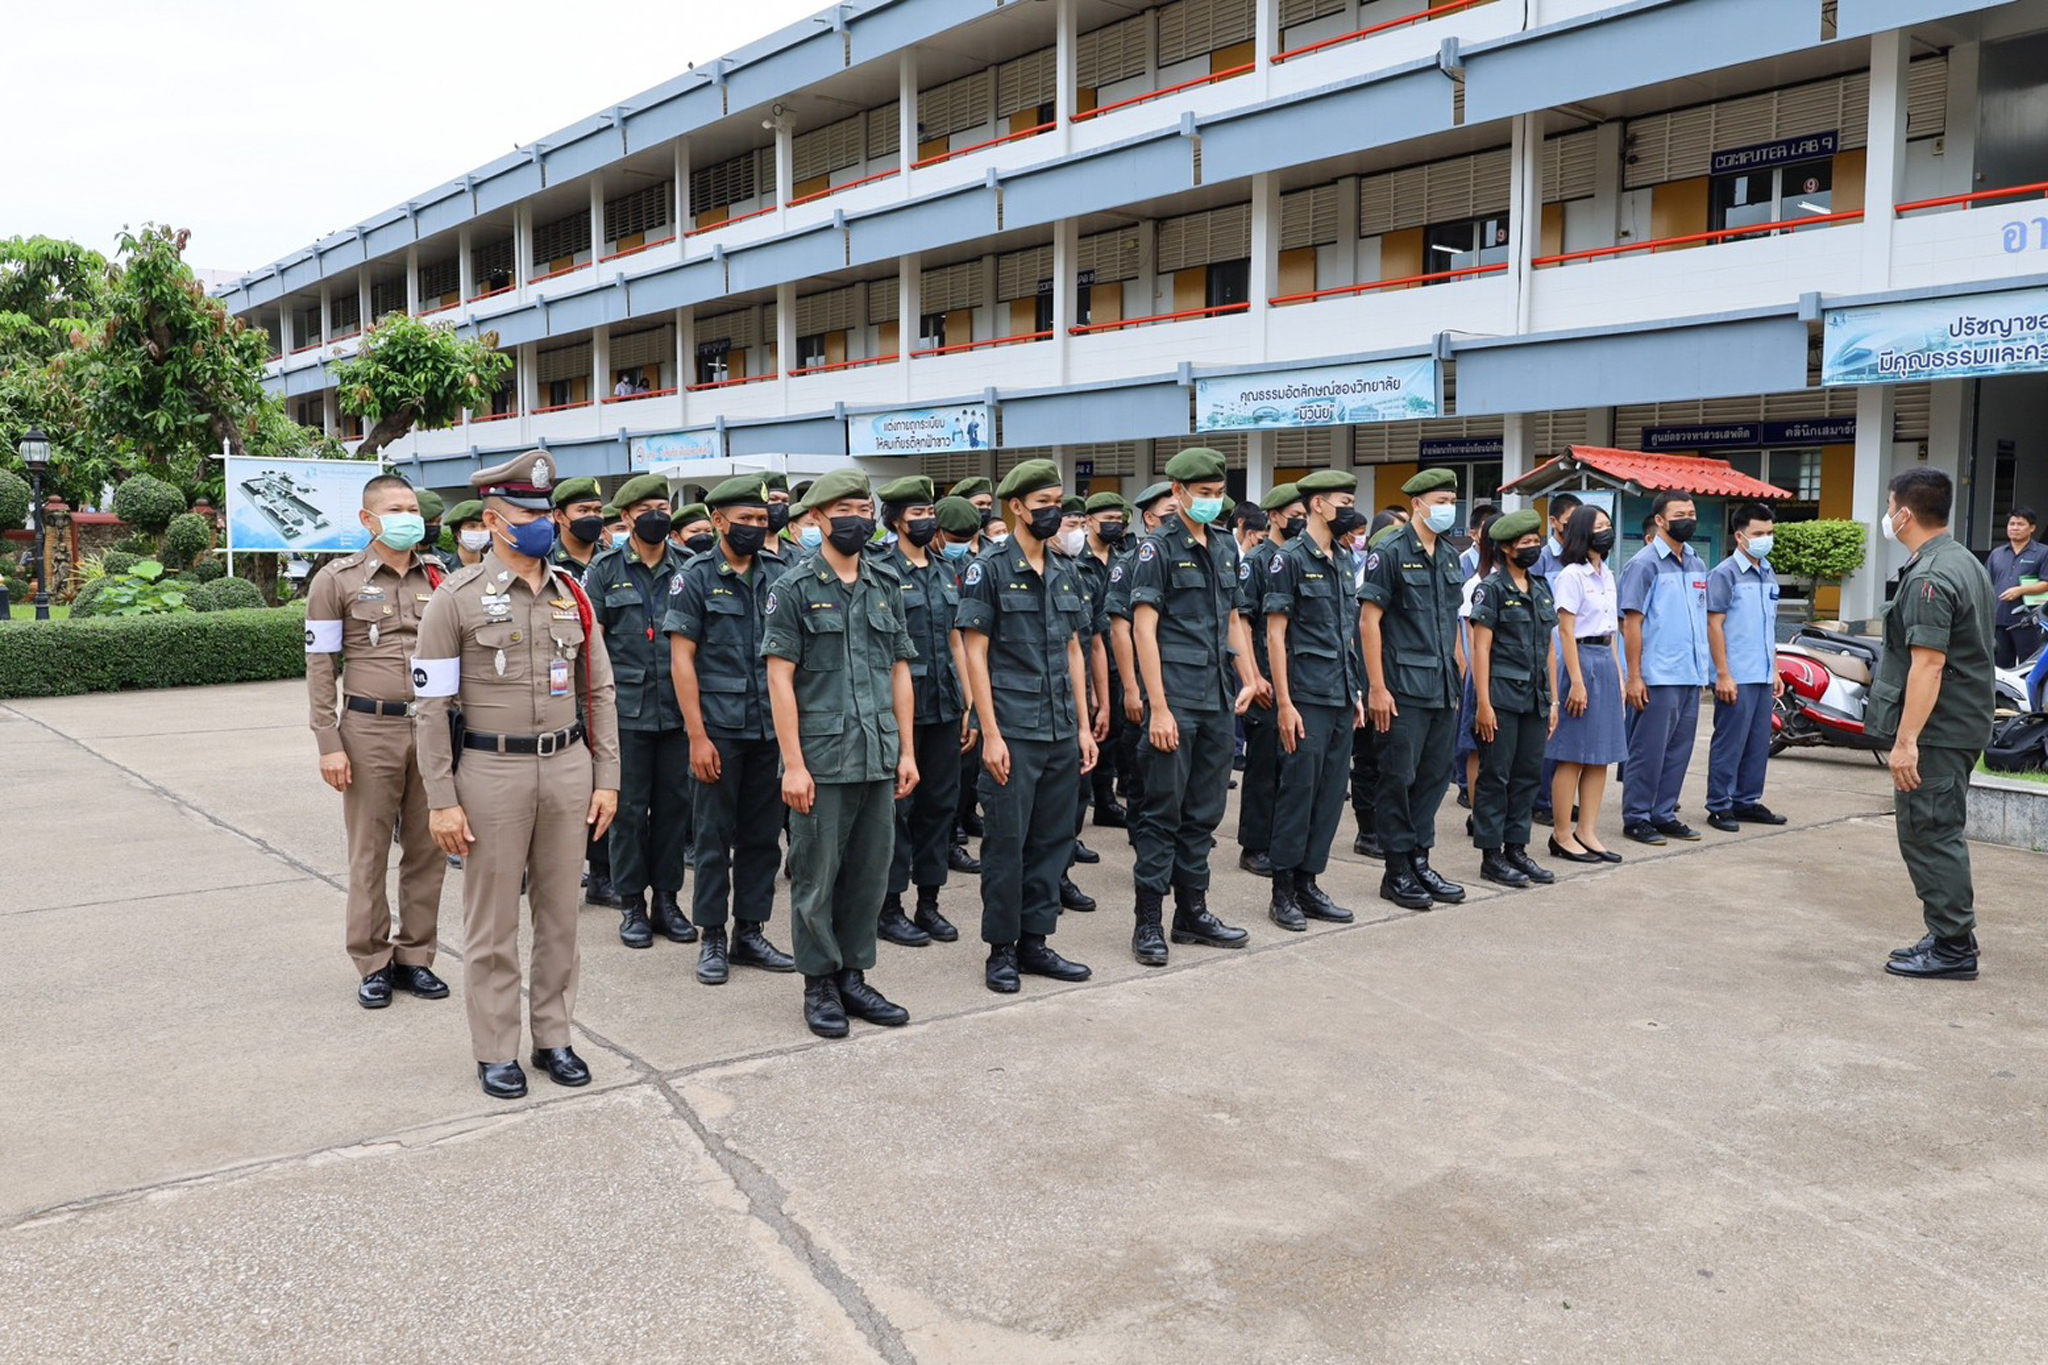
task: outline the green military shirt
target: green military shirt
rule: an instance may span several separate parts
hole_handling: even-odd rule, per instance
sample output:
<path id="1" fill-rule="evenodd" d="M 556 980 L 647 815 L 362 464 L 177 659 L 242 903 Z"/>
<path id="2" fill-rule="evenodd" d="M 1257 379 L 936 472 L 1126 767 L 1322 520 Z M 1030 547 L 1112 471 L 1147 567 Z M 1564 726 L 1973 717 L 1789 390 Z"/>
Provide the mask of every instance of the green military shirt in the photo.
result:
<path id="1" fill-rule="evenodd" d="M 1131 602 L 1132 572 L 1139 542 L 1132 541 L 1127 548 L 1113 553 L 1107 567 L 1107 578 L 1105 590 L 1104 611 L 1106 619 L 1131 620 Z"/>
<path id="2" fill-rule="evenodd" d="M 1023 550 L 1007 540 L 988 549 L 970 563 L 961 581 L 958 628 L 988 636 L 988 666 L 996 720 L 1004 739 L 1057 741 L 1077 739 L 1079 728 L 1066 644 L 1086 628 L 1087 609 L 1080 582 L 1068 559 L 1046 550 L 1044 577 L 1032 569 Z"/>
<path id="3" fill-rule="evenodd" d="M 558 534 L 555 544 L 548 557 L 549 563 L 582 583 L 590 568 L 594 566 L 599 555 L 604 552 L 603 547 L 596 548 L 588 564 L 577 560 L 567 552 Z"/>
<path id="4" fill-rule="evenodd" d="M 1239 586 L 1239 553 L 1233 537 L 1219 528 L 1210 528 L 1206 546 L 1196 541 L 1181 518 L 1176 518 L 1141 544 L 1131 574 L 1130 604 L 1152 606 L 1158 611 L 1157 636 L 1163 683 L 1169 707 L 1201 711 L 1230 709 L 1234 692 L 1229 632 Z"/>
<path id="5" fill-rule="evenodd" d="M 928 550 L 926 566 L 919 568 L 904 555 L 899 545 L 891 545 L 870 553 L 870 557 L 889 568 L 899 580 L 902 615 L 916 653 L 910 665 L 915 694 L 915 724 L 924 725 L 958 721 L 964 709 L 964 689 L 955 669 L 950 641 L 960 600 L 956 576 L 936 550 Z"/>
<path id="6" fill-rule="evenodd" d="M 1972 553 L 1945 532 L 1924 543 L 1902 572 L 1894 598 L 1884 617 L 1884 648 L 1870 692 L 1865 725 L 1874 738 L 1897 736 L 1913 647 L 1939 650 L 1946 655 L 1939 694 L 1917 742 L 1922 745 L 1978 751 L 1989 741 L 1995 710 L 1992 634 L 1996 611 L 1989 575 Z"/>
<path id="7" fill-rule="evenodd" d="M 1306 531 L 1265 560 L 1263 612 L 1288 616 L 1287 651 L 1289 694 L 1293 702 L 1346 707 L 1363 700 L 1366 680 L 1359 638 L 1359 609 L 1351 588 L 1354 573 L 1352 553 L 1335 547 L 1326 553 Z"/>
<path id="8" fill-rule="evenodd" d="M 1494 631 L 1489 666 L 1490 701 L 1497 712 L 1546 714 L 1550 704 L 1551 686 L 1548 662 L 1551 634 L 1557 623 L 1557 614 L 1548 580 L 1530 571 L 1527 592 L 1517 587 L 1508 569 L 1501 567 L 1474 589 L 1470 623 Z"/>
<path id="9" fill-rule="evenodd" d="M 900 579 L 870 555 L 858 556 L 856 581 L 845 584 L 821 554 L 783 575 L 763 596 L 761 655 L 786 659 L 796 664 L 794 684 L 804 762 L 815 782 L 854 783 L 893 778 L 900 753 L 900 734 L 893 710 L 893 672 L 896 661 L 913 659 L 917 652 L 905 627 Z"/>
<path id="10" fill-rule="evenodd" d="M 619 729 L 638 731 L 682 730 L 683 720 L 673 684 L 668 643 L 659 628 L 669 604 L 672 584 L 688 555 L 664 543 L 663 554 L 651 570 L 629 546 L 605 551 L 592 560 L 583 582 L 597 624 L 602 628 L 613 664 Z"/>
<path id="11" fill-rule="evenodd" d="M 1092 638 L 1106 635 L 1108 630 L 1107 601 L 1109 567 L 1095 558 L 1092 550 L 1084 548 L 1081 554 L 1072 558 L 1070 562 L 1083 590 L 1088 619 L 1083 635 L 1084 652 Z"/>
<path id="12" fill-rule="evenodd" d="M 1273 558 L 1285 547 L 1269 538 L 1241 558 L 1239 570 L 1239 587 L 1237 595 L 1237 609 L 1247 622 L 1252 638 L 1254 656 L 1260 676 L 1269 680 L 1272 675 L 1265 631 L 1265 611 L 1264 600 L 1268 587 L 1267 579 Z"/>
<path id="13" fill-rule="evenodd" d="M 760 601 L 769 586 L 784 574 L 783 560 L 765 549 L 756 556 L 747 575 L 736 573 L 721 547 L 689 558 L 671 580 L 668 607 L 660 628 L 665 635 L 680 635 L 696 644 L 695 664 L 703 722 L 709 735 L 725 739 L 764 740 L 773 737 L 764 662 L 760 652 L 761 628 Z"/>
<path id="14" fill-rule="evenodd" d="M 1384 681 L 1399 703 L 1455 709 L 1459 704 L 1462 684 L 1454 662 L 1463 576 L 1457 553 L 1445 538 L 1438 537 L 1434 556 L 1425 550 L 1414 527 L 1405 526 L 1384 540 L 1376 540 L 1368 550 L 1361 599 L 1383 608 L 1380 629 Z"/>

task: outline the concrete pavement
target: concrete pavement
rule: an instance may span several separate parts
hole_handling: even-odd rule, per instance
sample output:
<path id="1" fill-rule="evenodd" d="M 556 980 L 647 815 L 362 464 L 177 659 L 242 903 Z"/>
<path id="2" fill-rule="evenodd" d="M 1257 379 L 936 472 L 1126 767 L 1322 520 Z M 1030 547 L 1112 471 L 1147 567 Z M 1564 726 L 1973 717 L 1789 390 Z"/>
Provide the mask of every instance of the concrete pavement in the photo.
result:
<path id="1" fill-rule="evenodd" d="M 717 991 L 694 983 L 694 948 L 622 949 L 612 911 L 585 910 L 578 1044 L 598 1081 L 572 1093 L 536 1077 L 524 1103 L 487 1102 L 468 1062 L 458 963 L 443 959 L 457 998 L 360 1011 L 343 943 L 339 799 L 318 783 L 300 686 L 268 684 L 0 704 L 0 770 L 8 777 L 0 936 L 12 1065 L 0 1083 L 0 1361 L 294 1360 L 1129 1362 L 2035 1360 L 2048 1348 L 2048 1293 L 2040 1286 L 2048 1196 L 2040 857 L 1974 847 L 1987 958 L 1979 983 L 1902 983 L 1879 972 L 1885 951 L 1921 932 L 1894 847 L 1885 774 L 1865 756 L 1812 754 L 1774 761 L 1769 799 L 1795 823 L 1651 852 L 1609 837 L 1629 861 L 1520 894 L 1485 888 L 1448 802 L 1436 864 L 1472 889 L 1468 905 L 1412 916 L 1375 899 L 1376 873 L 1343 850 L 1325 883 L 1362 922 L 1287 936 L 1263 918 L 1265 884 L 1236 872 L 1228 820 L 1212 904 L 1254 934 L 1243 953 L 1176 948 L 1172 967 L 1146 972 L 1128 957 L 1129 854 L 1118 831 L 1089 831 L 1105 861 L 1076 875 L 1104 909 L 1064 920 L 1058 946 L 1097 968 L 1093 982 L 999 998 L 981 988 L 972 879 L 947 894 L 963 943 L 884 951 L 874 980 L 916 1016 L 911 1028 L 822 1044 L 802 1029 L 797 979 L 742 971 Z M 441 924 L 460 952 L 459 873 L 449 875 Z M 1697 817 L 1706 745 L 1686 794 Z M 787 946 L 786 896 L 770 934 Z"/>

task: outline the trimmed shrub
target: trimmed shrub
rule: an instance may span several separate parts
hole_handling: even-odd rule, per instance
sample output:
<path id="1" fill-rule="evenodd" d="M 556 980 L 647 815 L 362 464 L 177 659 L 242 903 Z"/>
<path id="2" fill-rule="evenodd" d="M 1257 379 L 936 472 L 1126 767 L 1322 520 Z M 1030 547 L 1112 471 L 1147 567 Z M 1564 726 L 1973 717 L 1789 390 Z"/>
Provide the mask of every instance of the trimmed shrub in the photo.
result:
<path id="1" fill-rule="evenodd" d="M 191 589 L 186 598 L 186 604 L 191 610 L 203 613 L 252 608 L 261 608 L 266 606 L 261 590 L 253 583 L 244 579 L 223 577 Z"/>
<path id="2" fill-rule="evenodd" d="M 113 548 L 118 551 L 132 555 L 137 559 L 151 557 L 157 553 L 157 546 L 149 536 L 140 534 L 129 536 L 118 542 Z"/>
<path id="3" fill-rule="evenodd" d="M 124 521 L 154 535 L 161 534 L 172 520 L 187 509 L 186 497 L 173 485 L 145 473 L 131 476 L 115 488 L 112 503 L 113 511 Z"/>
<path id="4" fill-rule="evenodd" d="M 184 512 L 172 518 L 165 532 L 163 559 L 172 568 L 185 568 L 212 547 L 212 527 L 208 518 L 196 513 Z"/>
<path id="5" fill-rule="evenodd" d="M 108 581 L 105 577 L 95 577 L 85 582 L 79 587 L 72 600 L 72 617 L 77 618 L 86 618 L 95 614 L 95 602 Z"/>
<path id="6" fill-rule="evenodd" d="M 145 557 L 125 550 L 114 549 L 103 552 L 99 557 L 100 571 L 102 575 L 111 575 L 129 572 Z"/>
<path id="7" fill-rule="evenodd" d="M 91 692 L 270 680 L 304 676 L 304 620 L 301 611 L 265 609 L 202 613 L 185 612 L 126 618 L 14 623 L 0 631 L 0 698 L 69 695 Z"/>
<path id="8" fill-rule="evenodd" d="M 8 470 L 0 470 L 0 529 L 18 529 L 25 525 L 31 510 L 32 488 L 28 481 Z"/>
<path id="9" fill-rule="evenodd" d="M 214 581 L 225 576 L 225 563 L 219 555 L 209 554 L 200 558 L 191 566 L 190 573 L 195 580 L 202 583 Z"/>

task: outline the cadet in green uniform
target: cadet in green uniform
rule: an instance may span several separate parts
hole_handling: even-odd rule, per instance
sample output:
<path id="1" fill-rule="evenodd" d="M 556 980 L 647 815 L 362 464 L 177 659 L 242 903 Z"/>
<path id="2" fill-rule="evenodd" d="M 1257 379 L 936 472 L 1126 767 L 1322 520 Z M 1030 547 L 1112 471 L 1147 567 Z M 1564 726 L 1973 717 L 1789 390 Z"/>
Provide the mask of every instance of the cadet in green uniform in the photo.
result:
<path id="1" fill-rule="evenodd" d="M 994 487 L 989 479 L 978 475 L 959 479 L 948 491 L 946 499 L 963 501 L 974 509 L 976 522 L 971 556 L 979 556 L 989 543 L 985 538 L 987 527 L 997 517 L 994 508 Z M 968 837 L 980 838 L 984 831 L 983 820 L 978 811 L 979 798 L 978 781 L 981 768 L 980 755 L 975 751 L 963 751 L 960 758 L 961 772 L 956 840 Z M 954 870 L 964 870 L 955 858 Z M 965 855 L 964 841 L 956 844 Z"/>
<path id="2" fill-rule="evenodd" d="M 1105 610 L 1109 618 L 1112 657 L 1122 682 L 1123 725 L 1117 762 L 1129 812 L 1128 823 L 1135 825 L 1135 813 L 1144 798 L 1143 772 L 1137 756 L 1145 732 L 1144 681 L 1137 664 L 1132 628 L 1131 599 L 1132 574 L 1141 542 L 1178 514 L 1171 483 L 1159 482 L 1141 491 L 1133 505 L 1137 528 L 1126 536 L 1111 564 Z"/>
<path id="3" fill-rule="evenodd" d="M 1274 804 L 1279 786 L 1279 744 L 1274 709 L 1256 704 L 1244 713 L 1245 752 L 1238 832 L 1240 869 L 1268 878 L 1273 868 L 1269 855 L 1273 837 Z M 1273 675 L 1269 660 L 1264 601 L 1271 561 L 1285 546 L 1306 514 L 1301 495 L 1291 482 L 1272 489 L 1259 505 L 1269 518 L 1266 539 L 1244 555 L 1240 564 L 1238 609 L 1248 625 L 1258 675 L 1271 686 Z"/>
<path id="4" fill-rule="evenodd" d="M 679 564 L 698 554 L 711 552 L 719 543 L 709 509 L 702 501 L 683 505 L 672 517 L 670 540 L 681 556 Z M 696 783 L 689 777 L 686 760 L 683 788 L 685 807 L 683 827 L 683 859 L 686 868 L 695 868 L 695 805 Z"/>
<path id="5" fill-rule="evenodd" d="M 1512 888 L 1551 883 L 1555 877 L 1527 854 L 1535 805 L 1540 793 L 1544 751 L 1549 732 L 1553 641 L 1557 617 L 1548 580 L 1532 571 L 1543 552 L 1544 519 L 1531 508 L 1495 517 L 1487 531 L 1501 552 L 1502 565 L 1474 589 L 1470 619 L 1472 638 L 1471 660 L 1476 698 L 1475 735 L 1479 743 L 1480 772 L 1472 798 L 1474 843 L 1482 852 L 1481 877 Z"/>
<path id="6" fill-rule="evenodd" d="M 667 648 L 657 629 L 671 599 L 671 586 L 686 557 L 669 544 L 671 517 L 667 480 L 660 475 L 644 474 L 628 480 L 615 501 L 630 529 L 627 545 L 599 552 L 584 575 L 584 586 L 613 661 L 621 754 L 620 808 L 608 839 L 615 888 L 623 902 L 620 940 L 631 948 L 650 948 L 656 932 L 679 944 L 696 942 L 699 934 L 677 902 L 684 875 L 683 849 L 689 839 L 688 740 L 674 690 Z M 651 917 L 645 898 L 652 889 Z"/>
<path id="7" fill-rule="evenodd" d="M 444 558 L 450 570 L 479 563 L 490 544 L 490 533 L 482 521 L 483 503 L 472 499 L 461 502 L 447 509 L 445 523 L 455 537 L 455 549 Z"/>
<path id="8" fill-rule="evenodd" d="M 760 601 L 785 568 L 780 557 L 764 549 L 769 534 L 768 491 L 761 475 L 725 479 L 706 498 L 720 541 L 715 551 L 693 557 L 673 577 L 662 631 L 669 637 L 671 673 L 689 739 L 690 768 L 696 780 L 694 799 L 696 861 L 691 918 L 704 933 L 696 976 L 705 985 L 723 984 L 731 962 L 781 972 L 794 971 L 794 960 L 770 943 L 763 930 L 771 915 L 782 821 L 776 751 L 761 646 Z M 728 900 L 738 926 L 727 945 Z"/>
<path id="9" fill-rule="evenodd" d="M 1294 498 L 1307 509 L 1304 530 L 1263 563 L 1264 630 L 1276 705 L 1272 724 L 1279 749 L 1277 802 L 1271 819 L 1270 874 L 1273 879 L 1269 915 L 1282 929 L 1304 932 L 1307 919 L 1350 923 L 1354 913 L 1336 905 L 1315 880 L 1324 870 L 1342 816 L 1353 734 L 1364 724 L 1365 676 L 1359 648 L 1355 560 L 1344 541 L 1366 521 L 1355 505 L 1356 477 L 1343 471 L 1321 470 L 1299 480 Z"/>
<path id="10" fill-rule="evenodd" d="M 1062 500 L 1063 523 L 1054 543 L 1054 551 L 1069 560 L 1083 588 L 1086 625 L 1080 637 L 1088 680 L 1088 707 L 1082 718 L 1097 740 L 1098 751 L 1107 734 L 1107 656 L 1104 608 L 1108 575 L 1088 551 L 1088 529 L 1085 498 L 1070 494 Z M 1101 855 L 1086 846 L 1081 837 L 1093 791 L 1093 774 L 1077 785 L 1075 835 L 1068 875 L 1061 879 L 1060 894 L 1062 910 L 1093 912 L 1098 904 L 1071 880 L 1072 863 L 1099 864 Z"/>
<path id="11" fill-rule="evenodd" d="M 1428 910 L 1433 902 L 1459 903 L 1464 889 L 1441 878 L 1429 865 L 1437 813 L 1449 782 L 1461 685 L 1455 659 L 1463 576 L 1456 550 L 1442 538 L 1456 523 L 1456 475 L 1447 469 L 1421 471 L 1402 486 L 1411 501 L 1411 521 L 1368 549 L 1362 590 L 1361 639 L 1369 683 L 1368 715 L 1381 736 L 1375 821 L 1387 862 L 1380 895 L 1407 909 Z"/>
<path id="12" fill-rule="evenodd" d="M 1912 551 L 1884 620 L 1884 647 L 1870 693 L 1866 723 L 1872 737 L 1892 740 L 1889 764 L 1895 787 L 1896 835 L 1903 859 L 1922 904 L 1927 933 L 1918 943 L 1893 952 L 1886 971 L 1907 977 L 1976 979 L 1979 965 L 1971 865 L 1964 833 L 1970 775 L 1991 732 L 1994 714 L 1994 594 L 1986 568 L 1947 531 L 1953 491 L 1949 477 L 1938 470 L 1919 466 L 1892 478 L 1882 533 Z"/>
<path id="13" fill-rule="evenodd" d="M 1169 952 L 1161 929 L 1162 899 L 1171 885 L 1175 902 L 1171 941 L 1241 948 L 1249 935 L 1218 920 L 1206 907 L 1212 837 L 1226 807 L 1235 743 L 1234 717 L 1271 692 L 1253 670 L 1251 645 L 1244 621 L 1237 611 L 1238 553 L 1233 537 L 1210 526 L 1221 516 L 1227 463 L 1219 452 L 1196 446 L 1176 454 L 1167 466 L 1177 509 L 1176 518 L 1141 544 L 1131 572 L 1132 623 L 1138 667 L 1145 684 L 1147 734 L 1138 749 L 1146 790 L 1132 825 L 1136 855 L 1133 955 L 1143 965 L 1165 965 Z"/>
<path id="14" fill-rule="evenodd" d="M 1107 734 L 1098 738 L 1101 757 L 1089 780 L 1094 802 L 1093 822 L 1097 827 L 1122 829 L 1128 826 L 1127 812 L 1117 799 L 1118 764 L 1117 757 L 1126 725 L 1122 710 L 1123 683 L 1115 665 L 1108 607 L 1111 567 L 1126 540 L 1131 509 L 1118 493 L 1104 492 L 1091 495 L 1084 503 L 1088 525 L 1084 570 L 1091 562 L 1102 593 L 1098 606 L 1101 617 L 1099 639 L 1108 669 Z"/>
<path id="15" fill-rule="evenodd" d="M 984 981 L 993 992 L 1015 993 L 1021 972 L 1077 982 L 1091 976 L 1090 968 L 1059 956 L 1046 941 L 1059 920 L 1058 883 L 1071 855 L 1075 787 L 1096 762 L 1097 744 L 1081 720 L 1086 708 L 1086 680 L 1079 638 L 1087 611 L 1071 565 L 1050 549 L 1062 522 L 1060 472 L 1050 460 L 1026 460 L 1011 468 L 997 494 L 1017 527 L 1012 537 L 972 560 L 962 580 L 958 624 L 965 645 L 968 692 L 982 731 L 981 797 L 988 817 L 983 846 L 982 937 L 990 946 Z"/>
<path id="16" fill-rule="evenodd" d="M 776 735 L 782 758 L 781 798 L 790 811 L 792 931 L 797 968 L 805 975 L 804 1017 L 811 1032 L 830 1039 L 847 1035 L 849 1015 L 886 1027 L 906 1024 L 910 1015 L 867 984 L 864 973 L 875 965 L 877 928 L 895 845 L 895 804 L 916 788 L 919 768 L 904 740 L 915 723 L 910 661 L 917 653 L 904 624 L 904 584 L 886 558 L 865 553 L 876 526 L 866 475 L 856 469 L 830 472 L 814 481 L 797 508 L 830 526 L 816 554 L 770 586 L 762 606 L 764 652 Z"/>
<path id="17" fill-rule="evenodd" d="M 929 477 L 909 475 L 879 489 L 885 524 L 896 533 L 895 543 L 871 550 L 900 579 L 902 615 L 916 655 L 909 666 L 914 696 L 914 723 L 908 747 L 917 759 L 918 786 L 895 803 L 894 844 L 878 931 L 883 939 L 905 946 L 923 946 L 934 940 L 954 942 L 959 933 L 938 909 L 939 890 L 947 883 L 950 840 L 958 809 L 959 758 L 966 741 L 965 702 L 960 681 L 964 651 L 954 621 L 959 597 L 955 571 L 933 543 L 939 533 L 934 487 Z M 901 896 L 913 883 L 917 889 L 915 922 L 905 915 Z"/>
<path id="18" fill-rule="evenodd" d="M 960 682 L 967 713 L 959 763 L 959 791 L 947 855 L 948 869 L 967 875 L 979 875 L 982 863 L 966 849 L 970 817 L 977 837 L 981 829 L 980 819 L 972 812 L 980 768 L 979 731 L 974 727 L 973 704 L 965 693 L 965 676 L 962 672 Z M 969 564 L 983 549 L 981 512 L 967 499 L 948 495 L 934 505 L 941 535 L 933 543 L 951 575 L 956 592 Z"/>
<path id="19" fill-rule="evenodd" d="M 424 534 L 420 546 L 420 552 L 440 563 L 443 567 L 451 570 L 459 566 L 452 553 L 441 549 L 440 542 L 445 522 L 446 505 L 440 494 L 423 487 L 416 490 L 420 507 L 420 514 L 424 523 Z"/>
<path id="20" fill-rule="evenodd" d="M 563 480 L 553 488 L 550 499 L 557 540 L 547 562 L 581 582 L 604 539 L 604 500 L 597 479 L 586 477 Z M 587 868 L 584 880 L 584 903 L 622 909 L 624 904 L 612 882 L 608 841 L 593 837 L 587 851 Z"/>

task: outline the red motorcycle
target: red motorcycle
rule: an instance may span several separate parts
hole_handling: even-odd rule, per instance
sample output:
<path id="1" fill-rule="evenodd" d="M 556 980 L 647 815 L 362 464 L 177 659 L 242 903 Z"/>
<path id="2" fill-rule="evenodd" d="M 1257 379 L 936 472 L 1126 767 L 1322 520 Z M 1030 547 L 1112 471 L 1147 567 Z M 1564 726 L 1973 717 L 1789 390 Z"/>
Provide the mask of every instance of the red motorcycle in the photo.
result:
<path id="1" fill-rule="evenodd" d="M 1774 704 L 1770 753 L 1774 756 L 1788 748 L 1811 746 L 1840 747 L 1870 752 L 1883 764 L 1890 746 L 1867 735 L 1864 720 L 1871 683 L 1882 649 L 1882 641 L 1808 625 L 1778 649 L 1776 668 L 1784 689 Z"/>

